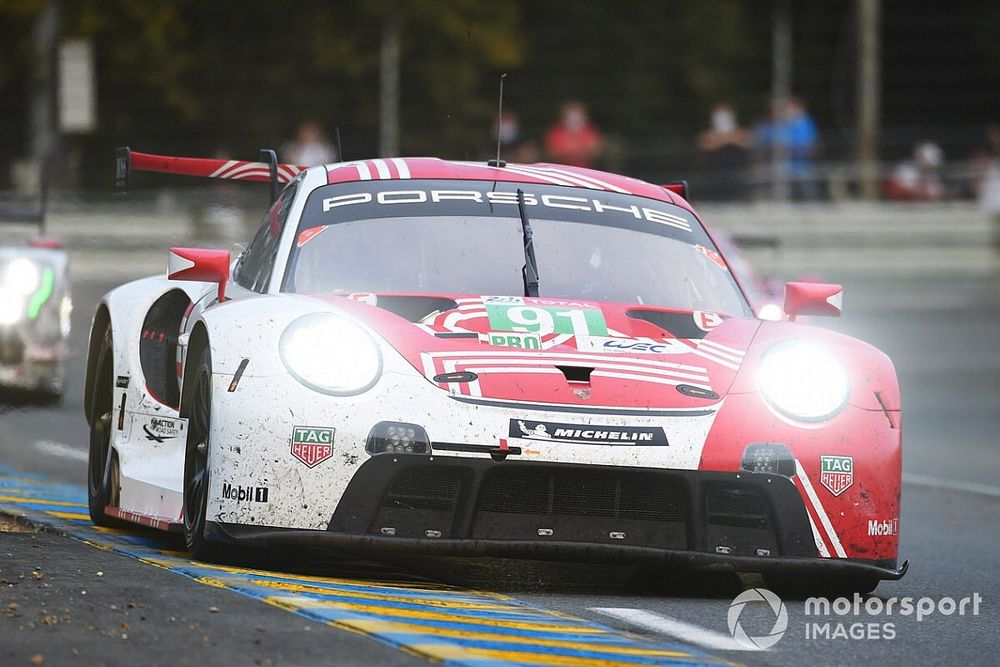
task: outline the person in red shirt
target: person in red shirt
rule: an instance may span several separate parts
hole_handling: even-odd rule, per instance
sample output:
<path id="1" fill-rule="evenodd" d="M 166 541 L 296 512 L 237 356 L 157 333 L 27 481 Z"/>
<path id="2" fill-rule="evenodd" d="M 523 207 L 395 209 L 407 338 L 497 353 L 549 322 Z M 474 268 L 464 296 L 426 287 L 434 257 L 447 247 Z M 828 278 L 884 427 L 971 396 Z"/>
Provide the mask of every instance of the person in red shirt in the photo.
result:
<path id="1" fill-rule="evenodd" d="M 581 167 L 593 167 L 603 148 L 603 138 L 598 128 L 589 120 L 586 107 L 581 102 L 566 102 L 562 108 L 559 120 L 547 131 L 545 139 L 545 149 L 552 162 Z"/>

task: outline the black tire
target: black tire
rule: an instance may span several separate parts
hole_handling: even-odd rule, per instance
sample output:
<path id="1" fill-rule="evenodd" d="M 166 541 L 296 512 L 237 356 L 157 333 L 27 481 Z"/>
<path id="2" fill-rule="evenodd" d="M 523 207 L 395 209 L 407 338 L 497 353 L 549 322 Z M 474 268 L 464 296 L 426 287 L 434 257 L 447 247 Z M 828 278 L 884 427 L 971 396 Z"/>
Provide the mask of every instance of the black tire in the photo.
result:
<path id="1" fill-rule="evenodd" d="M 112 423 L 114 380 L 113 348 L 110 327 L 105 334 L 95 363 L 95 377 L 89 417 L 90 427 L 90 441 L 88 459 L 88 506 L 91 519 L 98 526 L 118 528 L 128 527 L 129 523 L 106 515 L 105 508 L 109 505 L 118 505 L 118 490 L 116 470 L 117 459 L 113 455 L 110 444 L 113 427 Z"/>
<path id="2" fill-rule="evenodd" d="M 209 459 L 211 416 L 211 356 L 209 346 L 205 344 L 194 352 L 192 371 L 185 379 L 184 388 L 186 396 L 182 404 L 182 416 L 189 418 L 184 470 L 184 534 L 187 547 L 196 559 L 212 562 L 222 562 L 232 560 L 232 550 L 226 545 L 209 541 L 205 536 L 206 515 L 209 484 Z"/>

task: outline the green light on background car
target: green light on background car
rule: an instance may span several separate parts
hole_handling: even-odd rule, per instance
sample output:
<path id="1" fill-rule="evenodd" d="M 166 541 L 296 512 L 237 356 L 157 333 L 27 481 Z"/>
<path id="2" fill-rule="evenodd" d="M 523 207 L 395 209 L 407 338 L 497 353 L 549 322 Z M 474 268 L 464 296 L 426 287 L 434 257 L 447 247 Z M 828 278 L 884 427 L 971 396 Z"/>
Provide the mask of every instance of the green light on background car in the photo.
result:
<path id="1" fill-rule="evenodd" d="M 37 318 L 43 305 L 51 298 L 53 292 L 54 282 L 54 270 L 50 267 L 46 267 L 43 271 L 40 287 L 32 296 L 28 304 L 27 312 L 29 319 L 33 320 Z"/>

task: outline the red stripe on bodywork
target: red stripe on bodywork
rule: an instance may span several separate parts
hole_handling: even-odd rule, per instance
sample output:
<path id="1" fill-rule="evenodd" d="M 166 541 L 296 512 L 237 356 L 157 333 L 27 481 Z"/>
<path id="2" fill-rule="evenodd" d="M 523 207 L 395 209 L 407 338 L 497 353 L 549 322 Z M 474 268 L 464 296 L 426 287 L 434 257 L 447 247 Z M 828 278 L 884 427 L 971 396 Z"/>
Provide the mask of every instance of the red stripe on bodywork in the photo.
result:
<path id="1" fill-rule="evenodd" d="M 223 159 L 207 158 L 192 158 L 160 155 L 131 151 L 131 170 L 180 175 L 266 182 L 270 181 L 270 173 L 269 166 L 263 162 L 237 161 L 223 172 L 212 176 L 231 161 Z M 304 167 L 281 164 L 279 169 L 278 182 L 286 183 L 290 180 L 287 175 L 294 170 L 300 170 Z M 252 165 L 253 169 L 230 176 L 241 168 Z"/>
<path id="2" fill-rule="evenodd" d="M 152 516 L 139 513 L 109 505 L 103 510 L 106 515 L 126 521 L 160 530 L 177 533 L 183 532 L 183 523 L 173 522 L 163 517 Z"/>

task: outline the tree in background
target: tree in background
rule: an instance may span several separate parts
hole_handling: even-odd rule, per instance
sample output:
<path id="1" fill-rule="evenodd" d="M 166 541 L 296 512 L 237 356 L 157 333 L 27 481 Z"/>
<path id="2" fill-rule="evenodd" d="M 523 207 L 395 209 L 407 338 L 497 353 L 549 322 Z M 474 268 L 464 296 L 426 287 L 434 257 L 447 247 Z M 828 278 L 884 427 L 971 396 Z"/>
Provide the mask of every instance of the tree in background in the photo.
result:
<path id="1" fill-rule="evenodd" d="M 619 0 L 604 2 L 504 0 L 373 0 L 364 2 L 195 0 L 61 0 L 62 35 L 92 38 L 97 55 L 98 131 L 76 140 L 85 184 L 105 186 L 112 147 L 125 143 L 148 150 L 254 156 L 258 147 L 282 145 L 304 118 L 316 118 L 331 135 L 335 125 L 342 129 L 346 158 L 378 155 L 380 56 L 386 25 L 399 24 L 400 152 L 480 159 L 489 156 L 499 74 L 507 72 L 506 107 L 518 115 L 525 138 L 539 140 L 566 100 L 582 100 L 609 140 L 606 165 L 651 179 L 684 176 L 696 163 L 695 137 L 711 105 L 728 99 L 748 123 L 764 114 L 770 82 L 771 2 L 718 0 L 708 3 Z M 1000 15 L 995 0 L 955 0 L 946 6 L 924 0 L 884 0 L 883 96 L 884 154 L 891 159 L 893 146 L 912 147 L 912 134 L 937 127 L 948 154 L 963 155 L 965 136 L 979 138 L 981 124 L 1000 116 L 996 91 L 1000 78 Z M 794 90 L 806 100 L 820 127 L 827 159 L 849 156 L 854 114 L 853 3 L 798 0 L 791 4 L 794 48 Z M 26 97 L 34 66 L 30 38 L 32 21 L 51 0 L 0 0 L 0 186 L 10 159 L 25 155 Z"/>

